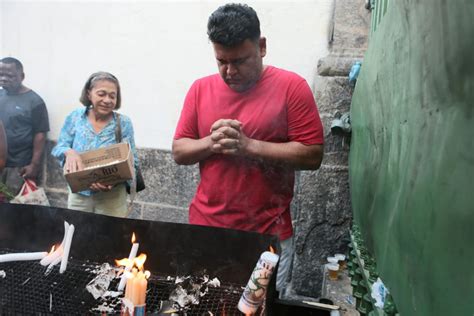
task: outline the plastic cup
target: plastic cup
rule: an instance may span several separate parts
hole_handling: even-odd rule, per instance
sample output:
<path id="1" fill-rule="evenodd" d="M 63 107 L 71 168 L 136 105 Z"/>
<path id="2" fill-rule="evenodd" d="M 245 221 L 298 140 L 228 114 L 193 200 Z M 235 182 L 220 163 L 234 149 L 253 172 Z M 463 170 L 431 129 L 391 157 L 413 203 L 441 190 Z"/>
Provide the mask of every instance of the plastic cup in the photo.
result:
<path id="1" fill-rule="evenodd" d="M 338 259 L 334 256 L 332 257 L 327 257 L 328 264 L 329 263 L 338 264 Z"/>
<path id="2" fill-rule="evenodd" d="M 339 269 L 339 264 L 334 263 L 325 264 L 328 271 L 329 279 L 332 280 L 336 280 L 338 279 Z"/>
<path id="3" fill-rule="evenodd" d="M 345 262 L 346 256 L 343 254 L 335 254 L 334 257 L 335 258 L 338 260 L 338 264 L 340 265 L 340 269 L 343 270 L 346 268 L 346 260 Z"/>

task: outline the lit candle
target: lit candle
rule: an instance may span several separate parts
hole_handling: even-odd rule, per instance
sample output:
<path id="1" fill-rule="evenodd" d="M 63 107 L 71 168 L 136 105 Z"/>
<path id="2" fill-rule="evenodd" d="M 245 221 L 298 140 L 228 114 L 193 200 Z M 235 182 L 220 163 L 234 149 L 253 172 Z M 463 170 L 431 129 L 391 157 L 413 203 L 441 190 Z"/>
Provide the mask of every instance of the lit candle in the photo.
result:
<path id="1" fill-rule="evenodd" d="M 56 249 L 53 248 L 51 252 L 45 257 L 40 261 L 40 264 L 44 266 L 50 265 L 50 264 L 58 259 L 61 259 L 63 252 L 63 246 L 62 244 Z"/>
<path id="2" fill-rule="evenodd" d="M 14 261 L 27 261 L 40 260 L 47 256 L 49 254 L 46 252 L 35 252 L 31 253 L 16 253 L 6 254 L 0 255 L 0 263 L 2 263 Z"/>
<path id="3" fill-rule="evenodd" d="M 40 264 L 44 266 L 51 264 L 51 262 L 55 261 L 56 259 L 61 257 L 63 253 L 64 244 L 69 230 L 69 226 L 68 222 L 64 221 L 64 233 L 62 242 L 61 242 L 60 246 L 55 249 L 54 250 L 54 245 L 52 251 L 44 258 L 40 261 Z"/>
<path id="4" fill-rule="evenodd" d="M 147 279 L 149 272 L 138 271 L 137 268 L 133 268 L 132 273 L 128 273 L 127 275 L 129 278 L 126 284 L 125 299 L 127 299 L 135 306 L 144 305 L 146 301 Z"/>
<path id="5" fill-rule="evenodd" d="M 131 242 L 132 240 L 132 247 L 128 258 L 129 262 L 129 264 L 125 266 L 124 272 L 122 275 L 121 280 L 118 287 L 118 291 L 123 291 L 124 288 L 127 282 L 127 279 L 125 275 L 125 272 L 130 271 L 133 265 L 133 261 L 137 254 L 139 246 L 139 243 L 135 243 L 136 237 L 135 239 L 135 235 L 133 232 Z"/>
<path id="6" fill-rule="evenodd" d="M 138 288 L 137 303 L 136 305 L 144 305 L 146 301 L 147 280 L 144 271 L 140 271 L 137 276 L 137 278 L 135 282 L 137 283 L 136 287 Z"/>
<path id="7" fill-rule="evenodd" d="M 145 309 L 147 285 L 147 279 L 150 275 L 150 271 L 143 271 L 143 266 L 146 259 L 146 254 L 142 254 L 132 260 L 132 265 L 135 265 L 131 272 L 127 271 L 123 272 L 126 278 L 126 285 L 124 299 L 123 297 L 122 315 L 141 315 L 145 313 Z M 126 259 L 118 261 L 118 263 L 123 263 L 129 261 Z"/>
<path id="8" fill-rule="evenodd" d="M 135 276 L 133 280 L 133 289 L 132 302 L 135 306 L 139 305 L 143 305 L 139 303 L 141 302 L 140 301 L 142 296 L 142 290 L 140 282 L 140 280 L 144 278 L 143 273 L 142 271 L 137 272 L 139 273 L 134 274 Z"/>
<path id="9" fill-rule="evenodd" d="M 68 231 L 64 245 L 64 249 L 63 251 L 60 269 L 59 273 L 60 271 L 61 275 L 66 269 L 67 267 L 69 254 L 73 236 L 75 228 L 73 224 L 72 223 L 69 227 Z"/>
<path id="10" fill-rule="evenodd" d="M 127 299 L 133 304 L 133 299 L 135 287 L 134 286 L 134 281 L 136 277 L 137 273 L 137 269 L 135 268 L 133 268 L 131 273 L 123 273 L 127 276 L 125 297 Z"/>
<path id="11" fill-rule="evenodd" d="M 238 309 L 243 313 L 247 315 L 254 314 L 262 303 L 266 296 L 267 287 L 279 258 L 277 254 L 267 251 L 262 254 L 255 267 L 244 291 L 238 303 Z"/>

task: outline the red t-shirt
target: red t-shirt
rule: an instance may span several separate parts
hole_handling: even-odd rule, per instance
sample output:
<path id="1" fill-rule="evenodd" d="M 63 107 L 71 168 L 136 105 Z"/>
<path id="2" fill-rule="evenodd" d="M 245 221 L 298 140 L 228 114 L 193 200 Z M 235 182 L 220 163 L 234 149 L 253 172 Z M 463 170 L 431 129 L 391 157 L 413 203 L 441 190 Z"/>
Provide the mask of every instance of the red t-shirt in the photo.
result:
<path id="1" fill-rule="evenodd" d="M 209 135 L 212 123 L 220 119 L 235 119 L 241 121 L 244 134 L 251 138 L 269 142 L 281 143 L 295 141 L 306 145 L 323 144 L 323 129 L 313 95 L 306 81 L 297 74 L 267 65 L 258 83 L 249 90 L 242 93 L 236 92 L 229 88 L 218 74 L 199 79 L 192 86 L 187 94 L 175 134 L 175 139 L 186 138 L 199 139 Z M 189 222 L 193 224 L 222 227 L 278 235 L 282 241 L 290 237 L 293 232 L 289 207 L 293 196 L 294 178 L 294 169 L 262 162 L 239 156 L 215 154 L 200 162 L 200 171 L 201 179 L 195 196 L 191 203 L 189 211 Z"/>

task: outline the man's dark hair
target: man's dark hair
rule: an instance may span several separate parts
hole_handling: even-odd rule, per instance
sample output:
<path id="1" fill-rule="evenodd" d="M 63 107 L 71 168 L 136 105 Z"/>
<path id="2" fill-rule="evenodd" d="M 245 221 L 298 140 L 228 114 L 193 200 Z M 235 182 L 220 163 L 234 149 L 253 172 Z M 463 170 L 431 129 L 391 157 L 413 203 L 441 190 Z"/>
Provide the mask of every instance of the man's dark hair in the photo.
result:
<path id="1" fill-rule="evenodd" d="M 23 66 L 21 62 L 17 59 L 12 57 L 7 57 L 0 59 L 0 62 L 7 64 L 15 64 L 16 69 L 21 72 L 23 72 Z"/>
<path id="2" fill-rule="evenodd" d="M 228 47 L 233 47 L 240 44 L 248 39 L 256 42 L 260 37 L 260 23 L 257 14 L 254 9 L 245 4 L 227 4 L 220 7 L 212 13 L 208 20 L 207 31 L 210 40 L 215 43 Z"/>

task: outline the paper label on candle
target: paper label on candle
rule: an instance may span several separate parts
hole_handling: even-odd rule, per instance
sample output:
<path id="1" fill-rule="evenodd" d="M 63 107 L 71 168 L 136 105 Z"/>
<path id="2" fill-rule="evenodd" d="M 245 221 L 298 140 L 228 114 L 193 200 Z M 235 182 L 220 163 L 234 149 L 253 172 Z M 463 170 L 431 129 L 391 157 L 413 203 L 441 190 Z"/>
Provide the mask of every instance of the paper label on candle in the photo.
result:
<path id="1" fill-rule="evenodd" d="M 251 276 L 238 304 L 239 309 L 244 313 L 255 312 L 264 300 L 266 296 L 267 287 L 270 281 L 272 275 L 275 268 L 276 262 L 272 260 L 273 261 L 268 261 L 263 255 L 257 263 L 256 267 L 253 271 Z"/>

